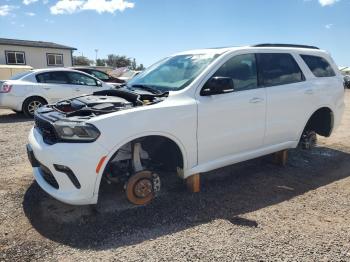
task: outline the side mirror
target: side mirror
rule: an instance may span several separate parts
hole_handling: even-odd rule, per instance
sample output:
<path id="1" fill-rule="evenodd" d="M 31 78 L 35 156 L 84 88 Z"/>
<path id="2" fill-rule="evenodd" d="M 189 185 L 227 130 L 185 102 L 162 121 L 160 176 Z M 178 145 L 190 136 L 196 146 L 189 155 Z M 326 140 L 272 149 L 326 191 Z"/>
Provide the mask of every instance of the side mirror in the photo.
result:
<path id="1" fill-rule="evenodd" d="M 206 84 L 203 87 L 200 93 L 201 96 L 208 96 L 221 94 L 233 92 L 234 90 L 234 86 L 233 81 L 231 78 L 227 77 L 212 77 L 212 78 L 208 80 Z"/>
<path id="2" fill-rule="evenodd" d="M 102 82 L 101 81 L 97 81 L 97 87 L 102 87 Z"/>

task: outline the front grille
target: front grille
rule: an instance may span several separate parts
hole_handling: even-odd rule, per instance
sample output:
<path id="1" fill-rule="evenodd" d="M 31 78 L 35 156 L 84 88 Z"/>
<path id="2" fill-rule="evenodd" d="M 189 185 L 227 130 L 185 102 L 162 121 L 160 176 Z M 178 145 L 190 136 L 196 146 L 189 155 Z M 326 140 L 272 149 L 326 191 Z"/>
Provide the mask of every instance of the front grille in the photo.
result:
<path id="1" fill-rule="evenodd" d="M 50 185 L 56 189 L 59 189 L 59 185 L 57 181 L 51 172 L 48 168 L 42 165 L 40 165 L 41 174 L 44 180 Z"/>
<path id="2" fill-rule="evenodd" d="M 41 118 L 35 114 L 34 118 L 35 122 L 35 126 L 39 131 L 42 134 L 44 142 L 48 144 L 54 144 L 58 141 L 57 136 L 55 130 L 53 126 L 50 122 L 46 120 Z"/>

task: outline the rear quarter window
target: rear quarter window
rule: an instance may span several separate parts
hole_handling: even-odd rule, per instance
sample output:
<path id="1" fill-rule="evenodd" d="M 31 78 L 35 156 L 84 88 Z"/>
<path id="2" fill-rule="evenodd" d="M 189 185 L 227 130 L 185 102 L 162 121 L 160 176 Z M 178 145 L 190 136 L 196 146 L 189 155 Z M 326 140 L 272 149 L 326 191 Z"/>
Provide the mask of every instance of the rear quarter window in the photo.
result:
<path id="1" fill-rule="evenodd" d="M 331 66 L 326 59 L 323 58 L 318 56 L 306 55 L 301 55 L 301 57 L 315 76 L 318 77 L 330 77 L 335 76 L 335 73 Z"/>

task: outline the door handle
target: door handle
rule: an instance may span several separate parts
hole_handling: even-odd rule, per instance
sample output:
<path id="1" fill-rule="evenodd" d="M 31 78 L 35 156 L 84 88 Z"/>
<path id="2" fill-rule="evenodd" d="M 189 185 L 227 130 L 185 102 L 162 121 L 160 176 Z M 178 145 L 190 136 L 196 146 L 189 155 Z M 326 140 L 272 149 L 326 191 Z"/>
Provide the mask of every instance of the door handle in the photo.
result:
<path id="1" fill-rule="evenodd" d="M 80 88 L 75 88 L 75 91 L 80 91 Z"/>
<path id="2" fill-rule="evenodd" d="M 253 98 L 248 102 L 253 103 L 259 103 L 263 101 L 264 101 L 264 99 L 256 97 L 254 98 Z"/>
<path id="3" fill-rule="evenodd" d="M 306 94 L 310 95 L 314 93 L 312 89 L 308 89 L 305 91 L 305 95 Z"/>
<path id="4" fill-rule="evenodd" d="M 48 90 L 52 89 L 49 87 L 43 87 L 43 89 Z"/>

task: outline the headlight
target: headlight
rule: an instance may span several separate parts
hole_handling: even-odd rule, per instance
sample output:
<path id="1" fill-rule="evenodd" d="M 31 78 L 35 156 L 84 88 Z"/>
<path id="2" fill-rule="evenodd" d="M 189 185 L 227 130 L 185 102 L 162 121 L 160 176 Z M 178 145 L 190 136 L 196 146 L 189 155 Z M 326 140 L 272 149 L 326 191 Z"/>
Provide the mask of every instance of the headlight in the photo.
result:
<path id="1" fill-rule="evenodd" d="M 77 122 L 70 122 L 58 121 L 54 123 L 54 125 L 57 135 L 58 135 L 60 140 L 70 142 L 93 142 L 99 137 L 100 133 L 98 129 L 94 126 L 90 124 L 83 123 Z"/>

